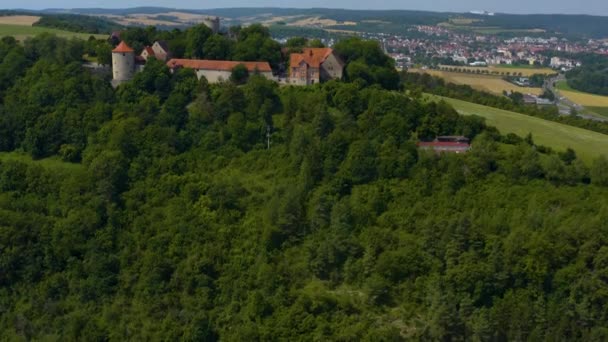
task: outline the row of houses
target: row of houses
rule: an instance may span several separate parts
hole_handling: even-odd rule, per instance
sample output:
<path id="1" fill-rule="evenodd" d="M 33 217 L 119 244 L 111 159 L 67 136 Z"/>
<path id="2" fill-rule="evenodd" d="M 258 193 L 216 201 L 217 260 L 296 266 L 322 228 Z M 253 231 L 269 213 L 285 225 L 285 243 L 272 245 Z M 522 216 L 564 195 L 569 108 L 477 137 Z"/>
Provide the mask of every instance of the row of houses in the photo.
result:
<path id="1" fill-rule="evenodd" d="M 131 80 L 137 72 L 141 71 L 148 60 L 152 58 L 166 62 L 168 67 L 173 71 L 182 68 L 193 69 L 200 80 L 203 76 L 211 83 L 215 83 L 228 80 L 234 68 L 238 65 L 244 65 L 250 73 L 256 73 L 272 80 L 277 80 L 269 63 L 265 62 L 183 59 L 173 58 L 167 44 L 161 41 L 157 41 L 151 46 L 146 46 L 140 54 L 136 56 L 134 50 L 122 40 L 112 52 L 113 85 L 117 86 L 122 83 Z M 311 85 L 333 79 L 341 79 L 343 75 L 344 63 L 331 48 L 304 48 L 301 53 L 291 53 L 289 72 L 287 83 L 294 85 Z"/>

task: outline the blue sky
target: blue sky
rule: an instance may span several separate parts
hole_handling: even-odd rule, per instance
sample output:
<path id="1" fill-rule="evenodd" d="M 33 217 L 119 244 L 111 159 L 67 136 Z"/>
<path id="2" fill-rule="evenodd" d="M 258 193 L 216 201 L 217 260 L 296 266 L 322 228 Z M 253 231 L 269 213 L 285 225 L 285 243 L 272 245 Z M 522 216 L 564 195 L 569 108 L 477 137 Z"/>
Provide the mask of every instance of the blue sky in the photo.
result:
<path id="1" fill-rule="evenodd" d="M 141 6 L 155 6 L 199 9 L 225 7 L 324 7 L 362 9 L 411 9 L 441 11 L 453 11 L 464 12 L 472 10 L 484 10 L 497 12 L 518 13 L 555 13 L 608 15 L 608 0 L 580 0 L 576 1 L 554 0 L 433 0 L 422 1 L 402 0 L 384 0 L 380 1 L 360 0 L 335 0 L 331 2 L 315 0 L 300 1 L 292 0 L 261 0 L 255 1 L 233 0 L 212 1 L 206 0 L 176 0 L 172 1 L 154 0 L 27 0 L 14 1 L 0 0 L 0 9 L 17 7 L 31 9 L 54 8 L 96 7 L 109 8 L 123 8 Z"/>

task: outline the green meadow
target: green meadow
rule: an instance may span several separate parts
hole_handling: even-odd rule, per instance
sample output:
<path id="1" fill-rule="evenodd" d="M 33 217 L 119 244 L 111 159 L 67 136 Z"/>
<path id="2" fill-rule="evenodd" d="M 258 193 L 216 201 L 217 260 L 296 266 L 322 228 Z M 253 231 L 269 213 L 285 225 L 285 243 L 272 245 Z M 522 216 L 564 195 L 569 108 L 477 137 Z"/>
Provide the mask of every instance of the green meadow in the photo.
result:
<path id="1" fill-rule="evenodd" d="M 431 98 L 444 100 L 453 106 L 460 114 L 467 115 L 477 115 L 485 118 L 488 124 L 497 128 L 502 134 L 513 133 L 523 137 L 530 133 L 532 134 L 534 141 L 538 144 L 547 146 L 559 151 L 571 148 L 577 152 L 581 159 L 588 163 L 601 154 L 608 156 L 608 135 L 539 118 L 508 111 L 485 106 L 455 99 L 429 95 Z"/>

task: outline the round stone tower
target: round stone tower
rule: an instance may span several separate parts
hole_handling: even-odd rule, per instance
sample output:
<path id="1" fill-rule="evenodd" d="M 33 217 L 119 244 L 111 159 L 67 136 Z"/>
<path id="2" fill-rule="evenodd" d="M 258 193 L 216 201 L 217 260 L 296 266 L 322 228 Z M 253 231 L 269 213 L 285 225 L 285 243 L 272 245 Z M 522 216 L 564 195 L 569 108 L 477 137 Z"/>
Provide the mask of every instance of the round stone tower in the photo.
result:
<path id="1" fill-rule="evenodd" d="M 132 79 L 135 72 L 135 54 L 134 50 L 130 47 L 123 41 L 112 51 L 112 59 L 113 81 L 118 84 L 125 81 Z"/>

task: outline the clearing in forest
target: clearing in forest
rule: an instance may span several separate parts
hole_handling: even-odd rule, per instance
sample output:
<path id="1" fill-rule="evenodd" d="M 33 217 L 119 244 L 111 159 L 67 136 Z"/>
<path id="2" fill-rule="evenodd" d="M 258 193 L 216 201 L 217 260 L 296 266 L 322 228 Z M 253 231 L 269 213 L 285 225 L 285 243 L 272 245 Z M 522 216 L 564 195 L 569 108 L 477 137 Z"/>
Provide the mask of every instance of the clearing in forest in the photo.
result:
<path id="1" fill-rule="evenodd" d="M 503 134 L 513 133 L 523 137 L 530 133 L 537 144 L 550 147 L 557 151 L 563 151 L 571 147 L 582 160 L 589 164 L 601 154 L 608 156 L 608 135 L 535 117 L 454 99 L 428 95 L 432 99 L 437 100 L 442 99 L 449 103 L 462 115 L 477 115 L 485 118 L 488 125 L 496 127 Z"/>

